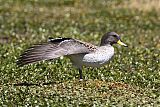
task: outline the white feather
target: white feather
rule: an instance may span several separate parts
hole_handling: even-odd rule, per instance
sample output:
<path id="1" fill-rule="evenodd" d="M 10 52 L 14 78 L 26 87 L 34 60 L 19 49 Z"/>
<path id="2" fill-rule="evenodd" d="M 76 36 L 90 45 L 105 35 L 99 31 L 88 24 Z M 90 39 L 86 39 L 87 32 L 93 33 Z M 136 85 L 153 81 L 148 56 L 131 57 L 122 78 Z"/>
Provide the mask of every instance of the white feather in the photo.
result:
<path id="1" fill-rule="evenodd" d="M 69 56 L 69 57 L 75 66 L 79 67 L 83 66 L 92 67 L 99 67 L 104 65 L 111 59 L 114 54 L 114 48 L 111 46 L 102 46 L 98 48 L 97 49 L 95 52 L 93 52 L 86 54 L 77 54 Z"/>

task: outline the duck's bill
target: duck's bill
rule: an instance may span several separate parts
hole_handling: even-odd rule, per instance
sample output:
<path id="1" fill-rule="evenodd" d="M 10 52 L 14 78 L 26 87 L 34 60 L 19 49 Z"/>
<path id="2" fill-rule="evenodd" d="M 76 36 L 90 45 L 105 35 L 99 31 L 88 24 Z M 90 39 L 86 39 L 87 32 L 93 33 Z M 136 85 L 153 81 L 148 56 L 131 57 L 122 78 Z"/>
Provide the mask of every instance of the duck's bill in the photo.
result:
<path id="1" fill-rule="evenodd" d="M 120 40 L 119 39 L 117 43 L 123 46 L 128 47 L 127 45 Z"/>

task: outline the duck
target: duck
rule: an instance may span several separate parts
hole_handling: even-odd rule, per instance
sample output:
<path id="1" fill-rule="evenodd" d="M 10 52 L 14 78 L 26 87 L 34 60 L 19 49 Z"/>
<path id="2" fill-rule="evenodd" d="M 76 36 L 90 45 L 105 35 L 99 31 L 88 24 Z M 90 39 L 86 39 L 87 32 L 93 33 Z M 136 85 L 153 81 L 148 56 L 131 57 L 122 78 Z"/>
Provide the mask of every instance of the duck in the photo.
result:
<path id="1" fill-rule="evenodd" d="M 128 47 L 121 39 L 119 35 L 117 33 L 113 32 L 107 32 L 102 36 L 99 47 L 90 43 L 81 41 L 81 40 L 70 38 L 62 38 L 64 37 L 54 38 L 50 37 L 48 40 L 48 42 L 35 45 L 34 45 L 23 52 L 20 56 L 17 61 L 17 65 L 20 66 L 22 66 L 34 63 L 45 60 L 54 60 L 63 56 L 69 58 L 73 65 L 74 66 L 78 69 L 79 73 L 79 78 L 83 80 L 82 71 L 83 66 L 88 67 L 100 67 L 105 65 L 111 60 L 114 55 L 114 49 L 113 45 L 116 44 L 123 45 L 121 46 Z"/>

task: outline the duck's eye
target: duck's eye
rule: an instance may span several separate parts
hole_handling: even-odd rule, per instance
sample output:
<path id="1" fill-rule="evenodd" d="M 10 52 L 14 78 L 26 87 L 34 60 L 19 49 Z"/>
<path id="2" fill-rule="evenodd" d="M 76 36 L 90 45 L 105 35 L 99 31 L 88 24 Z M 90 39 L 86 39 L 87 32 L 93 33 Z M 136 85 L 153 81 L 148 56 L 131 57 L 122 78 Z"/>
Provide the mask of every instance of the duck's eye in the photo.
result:
<path id="1" fill-rule="evenodd" d="M 112 36 L 116 38 L 117 36 L 118 35 L 114 35 Z"/>

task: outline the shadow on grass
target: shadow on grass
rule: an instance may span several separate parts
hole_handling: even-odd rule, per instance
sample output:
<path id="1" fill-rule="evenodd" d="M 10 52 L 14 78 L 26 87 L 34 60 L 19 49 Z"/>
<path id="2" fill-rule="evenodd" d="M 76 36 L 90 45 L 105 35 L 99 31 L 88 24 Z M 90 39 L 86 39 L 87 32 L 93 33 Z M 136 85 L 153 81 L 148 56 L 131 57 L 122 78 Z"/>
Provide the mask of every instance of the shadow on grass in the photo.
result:
<path id="1" fill-rule="evenodd" d="M 24 82 L 20 83 L 15 83 L 12 85 L 17 86 L 36 86 L 49 85 L 57 83 L 55 82 L 40 83 L 31 83 L 27 82 Z"/>

